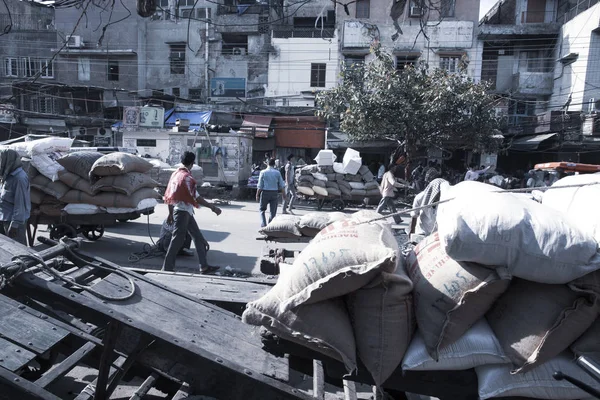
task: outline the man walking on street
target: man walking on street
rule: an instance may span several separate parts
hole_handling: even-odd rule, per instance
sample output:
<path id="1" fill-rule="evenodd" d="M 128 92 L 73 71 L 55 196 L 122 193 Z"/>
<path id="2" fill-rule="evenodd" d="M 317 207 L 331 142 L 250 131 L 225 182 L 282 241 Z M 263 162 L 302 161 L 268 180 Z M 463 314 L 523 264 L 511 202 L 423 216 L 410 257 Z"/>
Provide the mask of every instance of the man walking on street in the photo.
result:
<path id="1" fill-rule="evenodd" d="M 0 233 L 1 233 L 26 246 L 27 246 L 26 231 L 27 222 L 30 216 L 31 205 L 29 180 L 27 174 L 23 169 L 21 165 L 21 158 L 15 150 L 9 149 L 2 149 L 0 152 Z"/>
<path id="2" fill-rule="evenodd" d="M 294 183 L 295 169 L 294 164 L 295 158 L 293 154 L 288 155 L 288 161 L 285 167 L 285 189 L 286 197 L 283 203 L 282 213 L 286 215 L 288 211 L 292 213 L 294 199 L 295 201 L 296 191 Z"/>
<path id="3" fill-rule="evenodd" d="M 271 158 L 268 163 L 268 168 L 260 172 L 257 188 L 256 200 L 259 201 L 260 205 L 261 227 L 265 227 L 267 224 L 265 213 L 268 205 L 270 210 L 270 215 L 269 222 L 271 222 L 276 215 L 278 203 L 278 193 L 281 192 L 284 200 L 286 199 L 285 188 L 285 183 L 279 171 L 275 167 L 275 159 Z"/>
<path id="4" fill-rule="evenodd" d="M 387 208 L 393 213 L 397 212 L 394 202 L 395 193 L 396 187 L 402 186 L 396 182 L 396 176 L 400 171 L 399 166 L 395 165 L 387 172 L 383 175 L 380 190 L 382 198 L 377 208 L 376 212 L 382 214 L 383 209 Z M 393 217 L 396 224 L 400 224 L 402 220 L 399 216 L 395 215 Z"/>
<path id="5" fill-rule="evenodd" d="M 221 214 L 221 209 L 209 203 L 197 193 L 197 184 L 191 173 L 195 160 L 195 153 L 185 151 L 181 158 L 182 167 L 173 173 L 166 188 L 164 199 L 169 209 L 168 224 L 174 224 L 174 228 L 171 241 L 166 254 L 162 269 L 164 271 L 174 271 L 176 257 L 184 242 L 188 232 L 191 236 L 198 254 L 200 273 L 209 274 L 215 272 L 220 267 L 208 265 L 207 252 L 203 236 L 194 217 L 194 208 L 199 208 L 200 205 L 207 207 L 217 215 Z"/>

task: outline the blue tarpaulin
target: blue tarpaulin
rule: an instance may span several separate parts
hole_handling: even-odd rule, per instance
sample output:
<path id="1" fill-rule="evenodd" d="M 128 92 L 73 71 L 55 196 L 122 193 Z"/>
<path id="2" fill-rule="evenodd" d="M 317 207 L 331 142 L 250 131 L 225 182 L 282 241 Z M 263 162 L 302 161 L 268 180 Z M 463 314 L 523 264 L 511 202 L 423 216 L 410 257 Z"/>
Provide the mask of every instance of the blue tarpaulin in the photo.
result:
<path id="1" fill-rule="evenodd" d="M 190 127 L 198 127 L 202 124 L 207 124 L 210 120 L 211 115 L 213 111 L 206 111 L 202 112 L 196 111 L 175 111 L 169 115 L 165 122 L 165 127 L 169 128 L 175 126 L 176 119 L 187 119 L 190 123 Z"/>

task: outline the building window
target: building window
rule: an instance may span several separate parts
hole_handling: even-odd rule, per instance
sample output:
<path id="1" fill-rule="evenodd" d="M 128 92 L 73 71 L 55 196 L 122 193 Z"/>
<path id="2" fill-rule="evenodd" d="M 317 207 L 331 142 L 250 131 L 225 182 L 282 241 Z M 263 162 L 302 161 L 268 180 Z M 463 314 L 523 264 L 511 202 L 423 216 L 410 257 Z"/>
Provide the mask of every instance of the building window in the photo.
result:
<path id="1" fill-rule="evenodd" d="M 241 55 L 246 55 L 248 48 L 248 35 L 238 34 L 232 34 L 222 33 L 222 54 Z"/>
<path id="2" fill-rule="evenodd" d="M 136 146 L 139 147 L 156 147 L 157 143 L 158 142 L 154 139 L 136 139 Z"/>
<path id="3" fill-rule="evenodd" d="M 444 57 L 440 57 L 440 68 L 445 70 L 450 73 L 454 73 L 459 71 L 460 60 L 461 56 L 442 56 Z"/>
<path id="4" fill-rule="evenodd" d="M 361 18 L 366 19 L 370 18 L 370 0 L 357 0 L 356 5 L 356 18 Z"/>
<path id="5" fill-rule="evenodd" d="M 107 75 L 108 81 L 119 81 L 119 65 L 118 61 L 108 61 L 107 70 Z"/>
<path id="6" fill-rule="evenodd" d="M 519 57 L 519 71 L 536 72 L 552 72 L 552 63 L 553 59 L 551 54 L 545 51 L 539 50 L 532 51 L 524 51 L 520 52 Z"/>
<path id="7" fill-rule="evenodd" d="M 52 78 L 54 77 L 53 72 L 53 62 L 50 61 L 46 59 L 41 59 L 35 64 L 39 65 L 39 70 L 41 79 L 42 78 Z"/>
<path id="8" fill-rule="evenodd" d="M 188 91 L 188 99 L 193 100 L 197 100 L 197 101 L 201 100 L 202 93 L 202 89 L 196 88 L 195 89 L 191 88 Z"/>
<path id="9" fill-rule="evenodd" d="M 447 17 L 454 17 L 455 15 L 455 0 L 441 0 L 440 9 L 440 17 L 444 18 Z"/>
<path id="10" fill-rule="evenodd" d="M 399 71 L 403 71 L 406 67 L 410 66 L 414 67 L 416 64 L 418 57 L 398 56 L 396 58 L 396 70 Z"/>
<path id="11" fill-rule="evenodd" d="M 326 63 L 311 63 L 311 72 L 310 87 L 326 87 Z"/>
<path id="12" fill-rule="evenodd" d="M 32 96 L 30 99 L 30 110 L 34 112 L 49 114 L 54 113 L 53 101 L 52 97 L 48 96 Z"/>
<path id="13" fill-rule="evenodd" d="M 208 19 L 210 22 L 210 20 L 212 16 L 212 9 L 210 8 L 197 8 L 195 12 L 196 12 L 196 19 L 204 20 Z M 208 11 L 208 17 L 207 14 L 206 14 Z"/>
<path id="14" fill-rule="evenodd" d="M 171 74 L 181 75 L 185 73 L 185 58 L 186 44 L 170 44 L 170 70 Z"/>
<path id="15" fill-rule="evenodd" d="M 29 57 L 25 57 L 21 58 L 21 71 L 24 77 L 33 77 L 35 74 L 37 69 L 36 66 L 36 60 Z"/>
<path id="16" fill-rule="evenodd" d="M 363 55 L 347 55 L 349 56 L 344 56 L 344 61 L 346 68 L 350 68 L 353 66 L 360 66 L 364 65 L 365 61 L 365 56 Z"/>
<path id="17" fill-rule="evenodd" d="M 174 88 L 172 88 L 172 95 L 176 97 L 180 97 L 180 88 L 176 87 Z"/>
<path id="18" fill-rule="evenodd" d="M 18 59 L 13 57 L 7 57 L 5 60 L 5 76 L 10 77 L 18 77 Z"/>
<path id="19" fill-rule="evenodd" d="M 79 58 L 78 61 L 78 80 L 81 81 L 89 81 L 90 79 L 90 59 L 88 58 Z"/>

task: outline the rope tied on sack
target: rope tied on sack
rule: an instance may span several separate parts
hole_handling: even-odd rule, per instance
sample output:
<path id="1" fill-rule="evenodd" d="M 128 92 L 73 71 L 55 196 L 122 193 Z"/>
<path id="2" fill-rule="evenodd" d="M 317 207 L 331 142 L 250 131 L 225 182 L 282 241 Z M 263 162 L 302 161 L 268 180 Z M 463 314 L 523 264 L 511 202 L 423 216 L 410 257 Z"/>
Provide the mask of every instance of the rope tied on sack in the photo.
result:
<path id="1" fill-rule="evenodd" d="M 84 290 L 101 299 L 111 301 L 123 301 L 132 297 L 135 293 L 136 286 L 132 278 L 116 268 L 105 265 L 101 262 L 95 267 L 108 271 L 126 279 L 129 284 L 129 292 L 124 296 L 118 297 L 104 294 L 96 290 L 91 286 L 78 283 L 71 277 L 63 275 L 53 267 L 47 264 L 41 256 L 37 253 L 15 255 L 11 260 L 17 266 L 16 270 L 9 276 L 5 268 L 0 268 L 0 290 L 10 283 L 20 275 L 28 270 L 26 260 L 33 260 L 41 266 L 41 270 L 56 279 L 82 290 Z M 86 264 L 90 263 L 76 254 L 65 240 L 61 238 L 60 243 L 71 256 Z"/>
<path id="2" fill-rule="evenodd" d="M 561 186 L 540 187 L 534 188 L 525 188 L 501 190 L 493 190 L 485 193 L 497 193 L 501 194 L 506 193 L 522 193 L 531 192 L 535 190 L 544 191 L 560 189 L 580 188 L 582 187 L 589 186 L 600 185 L 600 182 L 591 182 L 591 183 L 567 185 Z M 357 225 L 365 224 L 387 219 L 396 216 L 406 215 L 416 211 L 419 211 L 430 208 L 455 200 L 455 198 L 450 198 L 431 203 L 423 206 L 407 209 L 386 215 L 357 223 Z"/>

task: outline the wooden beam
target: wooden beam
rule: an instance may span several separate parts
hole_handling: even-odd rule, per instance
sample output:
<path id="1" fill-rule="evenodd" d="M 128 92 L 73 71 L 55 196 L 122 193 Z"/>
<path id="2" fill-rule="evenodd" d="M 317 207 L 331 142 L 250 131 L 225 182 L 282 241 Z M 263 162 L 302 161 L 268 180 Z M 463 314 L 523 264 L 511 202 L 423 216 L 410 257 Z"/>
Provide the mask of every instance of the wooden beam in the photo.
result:
<path id="1" fill-rule="evenodd" d="M 107 387 L 109 375 L 110 367 L 118 337 L 122 327 L 120 323 L 116 321 L 110 321 L 103 342 L 104 348 L 101 357 L 98 376 L 98 381 L 96 387 L 96 392 L 94 398 L 96 400 L 104 400 L 110 396 L 110 392 L 107 392 Z"/>
<path id="2" fill-rule="evenodd" d="M 344 400 L 357 400 L 356 387 L 355 382 L 353 381 L 343 380 L 344 398 Z"/>
<path id="3" fill-rule="evenodd" d="M 172 400 L 184 400 L 191 396 L 191 392 L 189 384 L 184 382 L 181 386 L 177 393 L 173 396 Z"/>
<path id="4" fill-rule="evenodd" d="M 13 391 L 16 390 L 19 394 L 18 400 L 38 399 L 49 400 L 60 400 L 60 398 L 29 381 L 3 368 L 0 368 L 0 388 L 2 388 L 2 395 L 5 395 L 6 391 L 5 388 L 9 388 Z M 11 398 L 10 395 L 6 398 Z"/>
<path id="5" fill-rule="evenodd" d="M 135 393 L 131 396 L 129 400 L 142 400 L 148 393 L 151 390 L 159 376 L 157 373 L 152 373 L 138 388 Z"/>
<path id="6" fill-rule="evenodd" d="M 67 373 L 82 360 L 92 351 L 96 348 L 96 344 L 91 342 L 87 342 L 64 360 L 57 366 L 49 371 L 37 380 L 35 384 L 43 388 L 46 387 L 56 380 L 62 377 Z"/>
<path id="7" fill-rule="evenodd" d="M 74 400 L 90 400 L 94 397 L 98 380 L 97 377 L 93 382 L 87 385 Z M 110 374 L 111 380 L 117 372 L 121 369 L 127 359 L 123 356 L 119 356 L 114 362 L 110 369 Z"/>
<path id="8" fill-rule="evenodd" d="M 325 394 L 325 383 L 323 363 L 319 360 L 313 360 L 313 396 L 315 399 L 324 400 Z"/>

